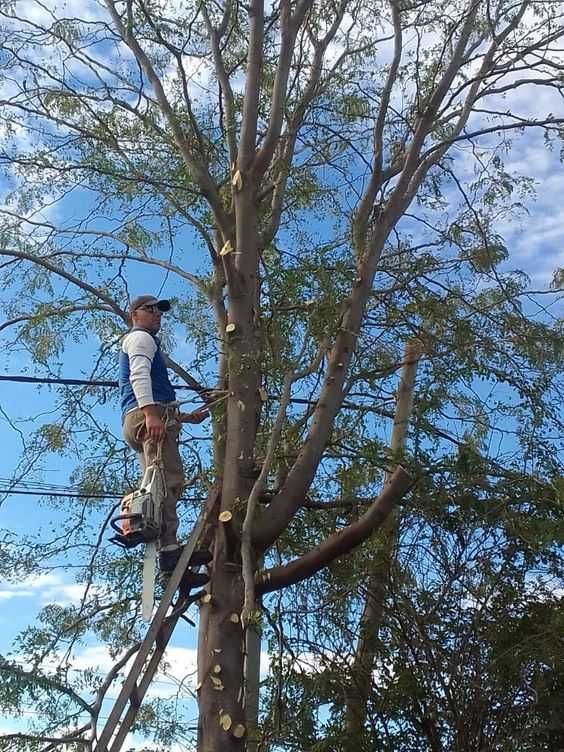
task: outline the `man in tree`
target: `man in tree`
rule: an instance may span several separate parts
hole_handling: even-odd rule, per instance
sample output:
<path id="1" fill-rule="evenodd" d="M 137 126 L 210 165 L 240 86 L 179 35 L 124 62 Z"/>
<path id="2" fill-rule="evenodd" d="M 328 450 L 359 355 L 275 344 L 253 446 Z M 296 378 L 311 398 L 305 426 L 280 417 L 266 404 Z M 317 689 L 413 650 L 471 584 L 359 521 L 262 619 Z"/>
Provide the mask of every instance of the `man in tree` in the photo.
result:
<path id="1" fill-rule="evenodd" d="M 188 413 L 180 413 L 174 404 L 176 397 L 168 376 L 166 364 L 157 335 L 161 325 L 161 314 L 170 310 L 170 301 L 143 294 L 132 301 L 129 308 L 130 332 L 123 338 L 120 356 L 119 378 L 124 439 L 137 452 L 143 470 L 155 461 L 159 445 L 162 445 L 162 459 L 166 489 L 161 512 L 161 528 L 159 562 L 161 573 L 170 575 L 178 562 L 182 549 L 177 540 L 178 519 L 176 506 L 183 489 L 184 477 L 183 468 L 178 446 L 181 423 L 201 423 L 209 414 L 205 408 Z M 182 585 L 193 587 L 205 585 L 209 578 L 206 574 L 187 573 Z M 195 551 L 189 563 L 196 566 L 208 563 L 211 558 L 210 551 Z"/>

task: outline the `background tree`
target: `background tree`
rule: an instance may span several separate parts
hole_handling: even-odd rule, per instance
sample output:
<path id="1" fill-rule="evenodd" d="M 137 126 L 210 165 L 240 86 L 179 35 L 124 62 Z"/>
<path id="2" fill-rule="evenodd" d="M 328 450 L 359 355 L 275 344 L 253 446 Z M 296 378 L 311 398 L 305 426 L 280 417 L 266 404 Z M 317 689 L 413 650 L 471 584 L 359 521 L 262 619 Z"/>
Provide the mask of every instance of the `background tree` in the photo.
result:
<path id="1" fill-rule="evenodd" d="M 563 332 L 521 273 L 509 271 L 500 226 L 518 214 L 533 189 L 529 180 L 506 172 L 503 161 L 513 137 L 541 129 L 549 149 L 560 137 L 563 118 L 551 111 L 529 115 L 520 93 L 561 91 L 562 10 L 558 2 L 384 3 L 285 1 L 275 4 L 185 3 L 178 7 L 138 1 L 92 3 L 76 17 L 63 9 L 25 0 L 2 4 L 2 157 L 9 186 L 1 226 L 6 352 L 25 355 L 37 370 L 56 376 L 75 351 L 95 379 L 112 375 L 129 286 L 160 270 L 177 300 L 169 350 L 189 332 L 198 350 L 189 370 L 224 397 L 214 411 L 212 450 L 189 451 L 199 498 L 218 479 L 231 533 L 216 523 L 210 602 L 200 609 L 198 749 L 240 749 L 249 743 L 309 745 L 389 744 L 382 749 L 475 744 L 463 727 L 465 684 L 454 699 L 433 696 L 452 662 L 449 630 L 471 637 L 467 622 L 481 618 L 485 644 L 495 653 L 495 628 L 520 586 L 523 606 L 514 612 L 515 636 L 531 627 L 543 607 L 527 588 L 541 564 L 552 577 L 560 575 L 555 557 L 561 521 L 561 469 L 556 454 Z M 17 643 L 34 670 L 25 673 L 7 661 L 3 706 L 13 709 L 28 692 L 46 716 L 40 735 L 48 745 L 65 733 L 92 743 L 106 683 L 86 674 L 73 686 L 69 660 L 77 641 L 92 633 L 121 656 L 139 638 L 136 555 L 115 557 L 98 533 L 108 509 L 94 492 L 120 489 L 133 475 L 119 438 L 106 429 L 101 389 L 62 390 L 56 418 L 28 438 L 15 478 L 26 476 L 51 450 L 77 458 L 74 478 L 88 497 L 50 541 L 7 539 L 3 571 L 27 572 L 77 551 L 88 586 L 78 608 L 47 608 Z M 473 639 L 467 646 L 473 667 L 487 666 L 489 686 L 506 690 L 505 725 L 476 710 L 475 725 L 493 750 L 506 745 L 522 681 L 535 688 L 542 662 L 555 653 L 551 639 L 528 675 L 515 662 L 501 678 Z M 488 542 L 498 536 L 521 569 L 506 592 L 485 600 L 451 563 L 460 554 L 486 568 L 485 589 L 503 568 L 493 549 L 489 559 L 465 554 L 471 537 Z M 398 376 L 408 341 L 421 353 L 412 438 L 400 457 L 388 450 Z M 256 727 L 254 707 L 259 606 L 281 646 L 265 727 Z M 322 636 L 328 623 L 339 628 L 319 641 L 317 653 L 344 654 L 350 683 L 339 699 L 304 670 L 296 677 L 311 630 Z M 168 709 L 146 706 L 139 729 L 157 724 L 156 738 L 164 744 L 189 732 L 182 724 L 161 726 Z M 398 516 L 382 545 L 370 535 L 416 481 L 409 514 Z M 280 717 L 283 692 L 294 692 L 300 712 L 288 734 Z M 283 589 L 309 579 L 301 609 L 288 611 Z M 520 702 L 521 711 L 545 724 L 554 707 Z M 417 611 L 438 589 L 444 598 L 418 629 Z M 346 704 L 353 739 L 338 738 L 334 729 Z M 221 689 L 211 679 L 212 656 L 221 655 Z M 380 668 L 389 675 L 384 703 L 375 676 Z M 55 654 L 59 663 L 54 677 L 39 672 Z M 551 663 L 544 679 L 558 686 L 558 673 Z M 313 603 L 325 605 L 319 616 L 304 617 Z M 297 652 L 284 634 L 297 629 Z M 314 717 L 323 696 L 332 706 Z M 445 553 L 435 563 L 435 539 Z M 354 547 L 354 557 L 332 563 Z M 36 742 L 17 736 L 18 746 Z"/>

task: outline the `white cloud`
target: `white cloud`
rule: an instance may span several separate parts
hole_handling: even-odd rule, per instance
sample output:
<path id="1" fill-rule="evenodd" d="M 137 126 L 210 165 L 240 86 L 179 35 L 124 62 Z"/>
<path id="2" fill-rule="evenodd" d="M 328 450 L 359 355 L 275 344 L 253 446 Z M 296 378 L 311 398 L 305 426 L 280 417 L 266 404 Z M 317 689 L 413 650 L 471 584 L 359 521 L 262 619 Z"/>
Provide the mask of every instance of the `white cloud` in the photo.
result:
<path id="1" fill-rule="evenodd" d="M 4 601 L 11 600 L 15 598 L 27 597 L 31 597 L 34 595 L 33 591 L 27 590 L 12 590 L 9 589 L 5 590 L 0 590 L 0 601 Z"/>
<path id="2" fill-rule="evenodd" d="M 65 581 L 62 575 L 52 572 L 29 576 L 18 583 L 4 583 L 4 587 L 0 591 L 0 601 L 6 601 L 18 598 L 37 598 L 41 604 L 52 603 L 63 606 L 80 604 L 86 589 L 86 583 L 70 583 Z M 89 595 L 101 595 L 106 591 L 99 586 L 94 585 L 89 588 Z"/>

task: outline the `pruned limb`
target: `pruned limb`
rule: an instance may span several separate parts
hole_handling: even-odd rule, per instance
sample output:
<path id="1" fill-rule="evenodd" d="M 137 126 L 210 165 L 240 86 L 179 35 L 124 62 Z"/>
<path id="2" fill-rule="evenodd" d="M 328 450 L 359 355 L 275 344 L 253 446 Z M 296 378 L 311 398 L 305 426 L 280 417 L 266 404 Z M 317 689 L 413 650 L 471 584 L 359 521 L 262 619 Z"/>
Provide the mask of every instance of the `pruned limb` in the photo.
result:
<path id="1" fill-rule="evenodd" d="M 422 353 L 422 344 L 417 339 L 406 343 L 403 365 L 400 376 L 400 382 L 398 386 L 394 420 L 390 442 L 390 450 L 393 456 L 402 451 L 405 444 L 409 422 L 412 410 L 415 381 L 418 363 Z M 391 477 L 391 473 L 386 473 L 384 483 L 388 483 Z"/>
<path id="2" fill-rule="evenodd" d="M 228 561 L 235 562 L 238 558 L 238 552 L 240 544 L 240 540 L 234 527 L 232 511 L 225 510 L 219 514 L 218 519 L 221 525 L 225 538 Z"/>
<path id="3" fill-rule="evenodd" d="M 346 691 L 345 700 L 347 733 L 361 739 L 364 731 L 375 658 L 375 647 L 382 619 L 384 602 L 387 594 L 392 560 L 398 533 L 398 517 L 396 508 L 387 518 L 380 535 L 380 547 L 376 561 L 372 563 L 369 573 L 363 610 L 359 623 L 359 634 L 351 668 L 351 681 Z M 422 353 L 422 345 L 418 339 L 406 343 L 404 358 L 397 393 L 397 397 L 390 446 L 393 459 L 405 449 L 408 425 L 412 410 L 415 381 L 417 366 Z M 393 477 L 390 473 L 386 473 L 384 479 L 384 488 L 388 485 Z"/>
<path id="4" fill-rule="evenodd" d="M 398 467 L 371 506 L 357 521 L 348 525 L 330 536 L 317 547 L 286 565 L 267 570 L 258 577 L 255 588 L 257 595 L 284 588 L 310 577 L 340 556 L 348 553 L 367 539 L 384 521 L 413 485 L 413 479 L 403 467 Z"/>

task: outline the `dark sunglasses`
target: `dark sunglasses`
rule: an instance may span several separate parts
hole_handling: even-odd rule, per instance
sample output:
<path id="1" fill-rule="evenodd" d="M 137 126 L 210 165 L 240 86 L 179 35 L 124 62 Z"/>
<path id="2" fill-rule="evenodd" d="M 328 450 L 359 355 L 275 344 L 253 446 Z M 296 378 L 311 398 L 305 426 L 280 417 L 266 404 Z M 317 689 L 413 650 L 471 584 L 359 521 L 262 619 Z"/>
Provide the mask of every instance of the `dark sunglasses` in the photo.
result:
<path id="1" fill-rule="evenodd" d="M 153 313 L 162 313 L 162 312 L 158 307 L 158 306 L 154 304 L 152 305 L 146 305 L 140 306 L 140 309 Z"/>

